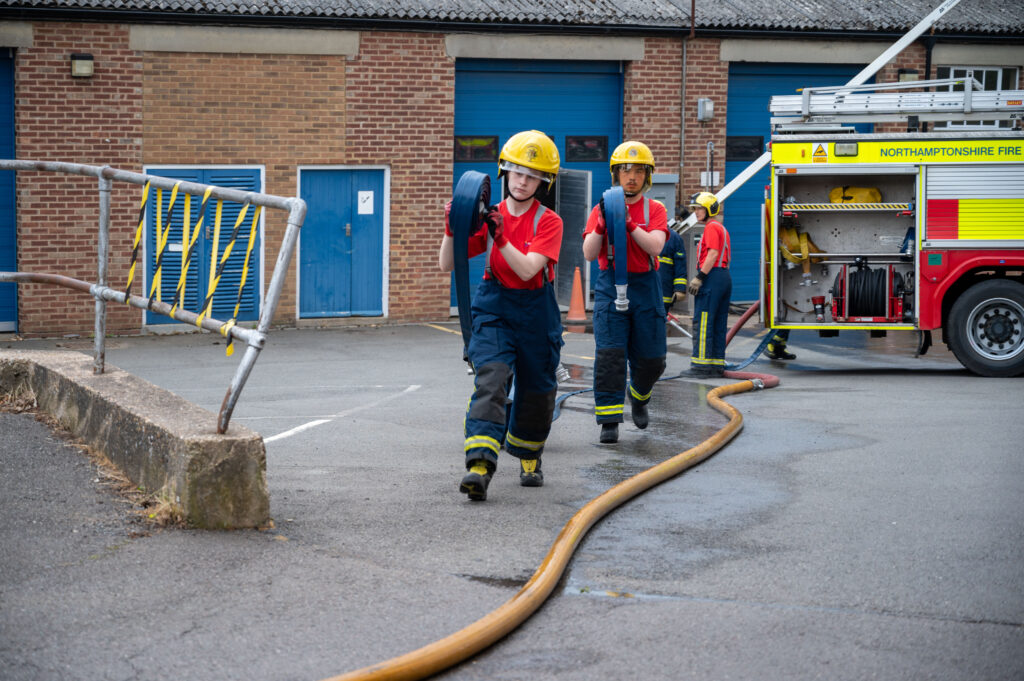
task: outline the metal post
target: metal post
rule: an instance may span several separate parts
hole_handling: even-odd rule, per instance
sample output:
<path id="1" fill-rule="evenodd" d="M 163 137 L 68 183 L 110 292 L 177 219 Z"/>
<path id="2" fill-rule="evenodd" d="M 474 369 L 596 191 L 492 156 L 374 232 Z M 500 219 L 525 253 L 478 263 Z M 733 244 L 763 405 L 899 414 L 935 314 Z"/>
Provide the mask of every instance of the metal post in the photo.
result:
<path id="1" fill-rule="evenodd" d="M 218 418 L 218 433 L 225 433 L 239 395 L 245 384 L 265 341 L 265 335 L 272 322 L 284 283 L 288 264 L 291 259 L 306 212 L 306 203 L 300 199 L 290 199 L 292 202 L 287 228 L 264 302 L 256 331 L 255 338 L 249 340 L 246 352 L 238 367 L 222 403 Z"/>
<path id="2" fill-rule="evenodd" d="M 107 281 L 111 195 L 112 180 L 100 176 L 98 180 L 99 186 L 99 220 L 97 284 L 105 288 Z M 105 366 L 106 305 L 106 300 L 96 295 L 95 305 L 94 340 L 94 363 L 93 374 L 104 374 Z"/>
<path id="3" fill-rule="evenodd" d="M 222 405 L 217 428 L 219 433 L 226 432 L 232 411 L 249 374 L 266 340 L 266 333 L 272 322 L 283 288 L 287 271 L 306 212 L 306 203 L 298 197 L 284 197 L 178 180 L 103 167 L 71 163 L 0 159 L 0 170 L 21 170 L 65 173 L 98 177 L 100 195 L 97 282 L 91 283 L 56 274 L 16 272 L 0 272 L 0 282 L 43 283 L 61 286 L 88 293 L 95 298 L 95 350 L 94 373 L 103 374 L 105 362 L 106 306 L 107 301 L 122 304 L 168 316 L 178 321 L 233 337 L 246 343 L 247 349 Z M 232 326 L 208 316 L 202 318 L 197 314 L 178 308 L 173 309 L 169 304 L 115 290 L 106 285 L 108 271 L 109 231 L 111 216 L 111 190 L 114 180 L 171 190 L 176 189 L 194 195 L 203 195 L 207 190 L 217 199 L 289 211 L 288 224 L 256 329 Z"/>

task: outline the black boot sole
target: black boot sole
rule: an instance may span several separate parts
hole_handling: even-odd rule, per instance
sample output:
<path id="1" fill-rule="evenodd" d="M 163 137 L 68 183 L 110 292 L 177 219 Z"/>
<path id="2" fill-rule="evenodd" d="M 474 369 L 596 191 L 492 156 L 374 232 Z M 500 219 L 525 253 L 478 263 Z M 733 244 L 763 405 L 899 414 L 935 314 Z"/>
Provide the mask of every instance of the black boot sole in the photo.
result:
<path id="1" fill-rule="evenodd" d="M 486 499 L 490 476 L 482 476 L 476 473 L 469 472 L 462 480 L 459 487 L 460 492 L 468 495 L 469 499 L 473 501 L 482 501 Z"/>

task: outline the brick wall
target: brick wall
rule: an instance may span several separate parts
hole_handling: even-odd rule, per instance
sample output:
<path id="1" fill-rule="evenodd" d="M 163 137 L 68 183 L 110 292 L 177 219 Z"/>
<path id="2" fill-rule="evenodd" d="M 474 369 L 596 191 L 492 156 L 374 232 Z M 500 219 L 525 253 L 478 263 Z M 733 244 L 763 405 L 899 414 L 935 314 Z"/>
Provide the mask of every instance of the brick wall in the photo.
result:
<path id="1" fill-rule="evenodd" d="M 648 38 L 644 40 L 645 57 L 642 61 L 629 63 L 625 72 L 623 125 L 624 139 L 641 141 L 651 148 L 656 164 L 656 173 L 680 173 L 680 130 L 682 99 L 682 49 L 680 39 Z"/>
<path id="2" fill-rule="evenodd" d="M 443 34 L 368 32 L 361 35 L 359 58 L 350 61 L 347 68 L 348 132 L 346 151 L 350 163 L 390 165 L 391 173 L 390 262 L 389 312 L 392 319 L 407 321 L 435 320 L 449 317 L 449 276 L 437 267 L 437 251 L 443 231 L 443 206 L 451 194 L 454 117 L 454 62 L 445 54 Z"/>
<path id="3" fill-rule="evenodd" d="M 71 162 L 139 170 L 141 157 L 141 64 L 128 46 L 128 31 L 123 25 L 48 23 L 34 25 L 34 47 L 18 49 L 15 65 L 16 152 L 19 159 Z M 18 263 L 19 271 L 55 273 L 89 281 L 96 281 L 98 218 L 97 179 L 52 173 L 20 172 L 17 179 Z M 48 285 L 19 284 L 19 332 L 26 336 L 58 336 L 72 333 L 86 335 L 92 332 L 94 305 L 89 295 Z M 116 287 L 124 285 L 137 213 L 140 187 L 118 183 L 112 192 L 110 284 Z M 108 332 L 117 334 L 138 330 L 142 313 L 120 305 L 108 305 Z M 71 78 L 69 57 L 71 53 L 90 53 L 94 56 L 95 74 L 92 78 Z"/>
<path id="4" fill-rule="evenodd" d="M 720 41 L 716 39 L 695 39 L 688 43 L 685 105 L 683 114 L 686 122 L 685 131 L 683 167 L 680 179 L 680 192 L 686 201 L 693 193 L 704 190 L 700 185 L 700 172 L 706 169 L 707 142 L 714 142 L 713 170 L 718 171 L 723 182 L 725 178 L 725 155 L 728 79 L 728 63 L 720 60 Z M 714 118 L 708 122 L 697 122 L 697 102 L 698 98 L 711 98 L 714 106 Z M 716 191 L 724 185 L 720 183 L 711 190 Z"/>
<path id="5" fill-rule="evenodd" d="M 294 197 L 297 190 L 297 166 L 309 164 L 340 164 L 350 162 L 346 155 L 346 59 L 342 56 L 256 55 L 248 54 L 194 54 L 152 52 L 143 54 L 143 162 L 149 164 L 216 165 L 265 165 L 265 193 Z M 279 210 L 264 210 L 264 286 L 269 282 L 287 224 L 287 213 Z M 296 260 L 293 256 L 275 318 L 278 323 L 294 324 L 296 304 Z"/>

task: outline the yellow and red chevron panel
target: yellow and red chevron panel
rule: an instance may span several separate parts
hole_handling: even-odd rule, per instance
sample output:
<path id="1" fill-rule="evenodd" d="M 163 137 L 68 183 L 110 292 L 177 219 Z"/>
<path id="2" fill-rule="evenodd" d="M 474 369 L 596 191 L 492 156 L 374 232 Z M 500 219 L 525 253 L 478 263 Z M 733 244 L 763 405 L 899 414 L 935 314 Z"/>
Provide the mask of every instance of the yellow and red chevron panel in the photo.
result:
<path id="1" fill-rule="evenodd" d="M 928 199 L 926 207 L 926 226 L 928 239 L 991 239 L 995 240 L 1024 239 L 1024 197 L 1011 199 Z"/>

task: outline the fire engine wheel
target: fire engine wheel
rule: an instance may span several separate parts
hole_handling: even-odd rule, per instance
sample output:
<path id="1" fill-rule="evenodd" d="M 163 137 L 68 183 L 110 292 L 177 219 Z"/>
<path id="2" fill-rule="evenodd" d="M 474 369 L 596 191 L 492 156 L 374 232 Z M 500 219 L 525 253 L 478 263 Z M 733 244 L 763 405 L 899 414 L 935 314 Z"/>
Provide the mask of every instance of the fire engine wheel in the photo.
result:
<path id="1" fill-rule="evenodd" d="M 949 347 L 960 362 L 971 371 L 983 376 L 1002 377 L 1024 374 L 1024 285 L 1011 280 L 995 279 L 974 285 L 958 298 L 951 309 L 948 331 Z"/>

